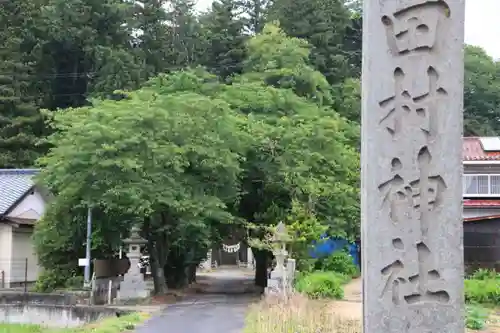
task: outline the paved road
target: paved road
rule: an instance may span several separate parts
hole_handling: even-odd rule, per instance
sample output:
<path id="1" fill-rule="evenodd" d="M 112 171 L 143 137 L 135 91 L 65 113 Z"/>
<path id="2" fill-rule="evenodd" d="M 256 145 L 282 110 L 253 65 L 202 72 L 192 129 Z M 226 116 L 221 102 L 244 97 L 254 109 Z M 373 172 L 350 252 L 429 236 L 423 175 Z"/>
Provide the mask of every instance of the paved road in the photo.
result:
<path id="1" fill-rule="evenodd" d="M 254 295 L 244 294 L 252 284 L 253 274 L 243 270 L 222 268 L 210 273 L 200 274 L 198 280 L 201 287 L 206 293 L 191 296 L 181 302 L 169 306 L 160 314 L 150 320 L 143 326 L 137 329 L 135 333 L 233 333 L 242 333 L 246 312 L 250 303 L 256 299 Z"/>
<path id="2" fill-rule="evenodd" d="M 136 333 L 218 333 L 241 333 L 243 330 L 246 311 L 250 301 L 249 297 L 230 295 L 204 295 L 195 299 L 187 300 L 177 304 L 169 306 L 163 313 L 151 319 L 143 326 L 137 329 Z"/>

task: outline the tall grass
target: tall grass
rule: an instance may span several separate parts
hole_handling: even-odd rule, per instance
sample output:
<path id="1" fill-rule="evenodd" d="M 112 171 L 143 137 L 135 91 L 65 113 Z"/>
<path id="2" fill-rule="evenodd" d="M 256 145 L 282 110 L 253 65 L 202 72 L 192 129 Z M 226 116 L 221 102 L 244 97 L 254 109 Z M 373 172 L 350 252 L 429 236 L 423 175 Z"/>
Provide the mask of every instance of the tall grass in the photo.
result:
<path id="1" fill-rule="evenodd" d="M 266 298 L 259 303 L 252 306 L 249 312 L 244 333 L 352 333 L 361 333 L 361 325 L 359 321 L 342 319 L 335 315 L 329 307 L 328 302 L 317 300 L 313 300 L 301 295 L 293 295 L 286 303 L 276 298 Z"/>

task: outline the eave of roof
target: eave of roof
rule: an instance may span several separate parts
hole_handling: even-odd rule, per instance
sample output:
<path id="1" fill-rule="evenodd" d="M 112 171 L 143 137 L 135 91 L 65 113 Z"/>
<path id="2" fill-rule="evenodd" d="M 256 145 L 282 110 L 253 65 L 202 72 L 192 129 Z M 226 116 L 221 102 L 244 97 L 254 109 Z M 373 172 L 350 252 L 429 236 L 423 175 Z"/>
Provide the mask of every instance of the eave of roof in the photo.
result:
<path id="1" fill-rule="evenodd" d="M 40 171 L 37 169 L 0 169 L 0 216 L 3 216 L 25 196 L 27 192 L 31 190 L 35 185 L 35 184 L 32 178 Z"/>
<path id="2" fill-rule="evenodd" d="M 496 200 L 490 199 L 484 200 L 486 199 L 464 199 L 463 202 L 463 206 L 466 207 L 496 207 L 500 208 L 500 199 Z"/>
<path id="3" fill-rule="evenodd" d="M 491 215 L 489 216 L 485 216 L 473 217 L 465 218 L 464 217 L 463 222 L 476 222 L 489 221 L 495 219 L 500 219 L 500 215 Z"/>

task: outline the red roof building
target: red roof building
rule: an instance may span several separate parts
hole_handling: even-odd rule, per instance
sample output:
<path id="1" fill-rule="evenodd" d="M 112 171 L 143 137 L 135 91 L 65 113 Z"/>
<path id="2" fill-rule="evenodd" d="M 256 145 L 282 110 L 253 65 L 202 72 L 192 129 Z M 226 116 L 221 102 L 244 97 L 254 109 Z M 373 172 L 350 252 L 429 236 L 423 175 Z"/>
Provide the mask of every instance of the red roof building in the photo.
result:
<path id="1" fill-rule="evenodd" d="M 463 210 L 464 232 L 463 244 L 464 248 L 464 259 L 467 272 L 472 272 L 479 268 L 495 269 L 500 272 L 500 169 L 500 137 L 468 137 L 463 139 Z"/>
<path id="2" fill-rule="evenodd" d="M 463 161 L 500 161 L 500 137 L 464 137 L 463 140 Z M 498 142 L 498 147 L 495 146 Z"/>
<path id="3" fill-rule="evenodd" d="M 500 137 L 467 137 L 463 139 L 463 159 L 464 175 L 463 184 L 464 200 L 463 204 L 464 208 L 464 221 L 476 221 L 481 218 L 485 218 L 493 216 L 500 216 Z"/>

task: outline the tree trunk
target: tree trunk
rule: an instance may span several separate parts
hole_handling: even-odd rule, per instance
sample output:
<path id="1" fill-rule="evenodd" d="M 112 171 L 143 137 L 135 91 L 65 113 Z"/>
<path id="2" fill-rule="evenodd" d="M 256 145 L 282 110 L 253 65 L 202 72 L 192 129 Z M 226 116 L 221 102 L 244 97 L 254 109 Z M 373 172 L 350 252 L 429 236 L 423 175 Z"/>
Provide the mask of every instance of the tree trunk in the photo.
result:
<path id="1" fill-rule="evenodd" d="M 154 289 L 154 293 L 157 295 L 161 295 L 167 293 L 167 285 L 165 277 L 164 272 L 160 263 L 159 259 L 159 255 L 157 247 L 158 244 L 155 244 L 155 238 L 151 230 L 151 226 L 150 219 L 146 219 L 144 226 L 148 241 L 147 245 L 150 256 L 149 262 L 151 267 L 151 272 L 153 277 Z"/>
<path id="2" fill-rule="evenodd" d="M 253 251 L 256 265 L 255 270 L 255 285 L 263 288 L 267 287 L 267 282 L 268 276 L 267 272 L 268 264 L 268 253 L 266 250 L 262 250 L 253 248 Z"/>
<path id="3" fill-rule="evenodd" d="M 190 264 L 189 268 L 188 266 L 189 271 L 188 276 L 188 283 L 190 284 L 196 282 L 196 273 L 197 265 L 195 264 Z"/>

